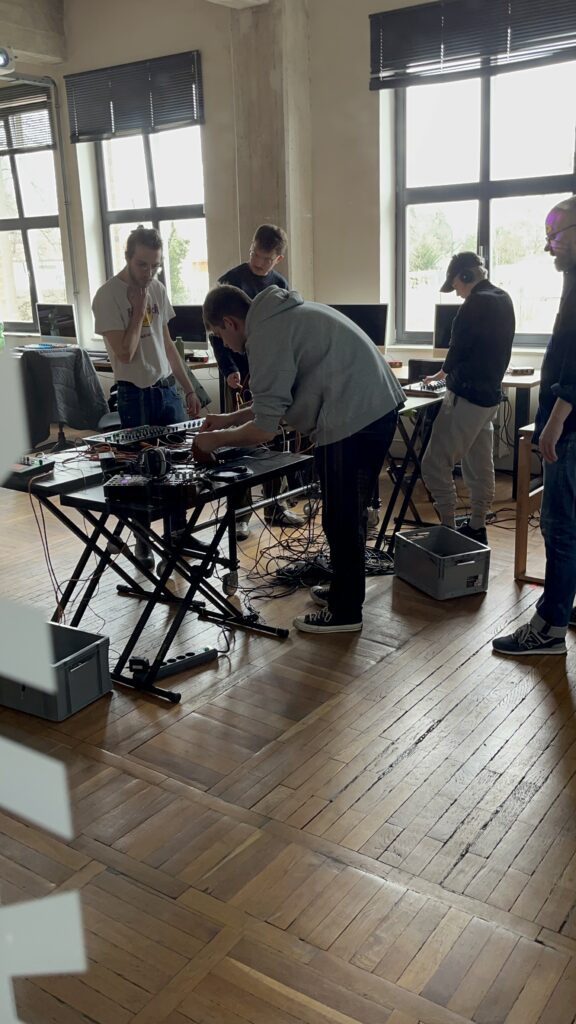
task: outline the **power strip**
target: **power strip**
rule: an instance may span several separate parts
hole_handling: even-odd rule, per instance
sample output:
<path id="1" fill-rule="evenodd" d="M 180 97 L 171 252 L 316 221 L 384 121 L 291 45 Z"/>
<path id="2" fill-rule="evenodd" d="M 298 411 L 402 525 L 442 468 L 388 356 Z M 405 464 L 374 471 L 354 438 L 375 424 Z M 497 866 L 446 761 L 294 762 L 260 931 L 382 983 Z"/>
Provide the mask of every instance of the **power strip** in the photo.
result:
<path id="1" fill-rule="evenodd" d="M 18 460 L 18 463 L 25 466 L 39 467 L 44 466 L 47 462 L 51 462 L 53 465 L 54 460 L 48 456 L 40 455 L 35 456 L 30 454 L 22 455 Z"/>

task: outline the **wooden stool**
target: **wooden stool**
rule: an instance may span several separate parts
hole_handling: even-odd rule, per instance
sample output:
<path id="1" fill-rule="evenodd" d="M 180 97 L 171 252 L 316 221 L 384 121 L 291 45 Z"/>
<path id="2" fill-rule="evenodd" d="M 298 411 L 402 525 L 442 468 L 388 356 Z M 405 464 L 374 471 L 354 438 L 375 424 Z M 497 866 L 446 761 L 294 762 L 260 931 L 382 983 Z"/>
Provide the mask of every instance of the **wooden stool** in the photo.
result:
<path id="1" fill-rule="evenodd" d="M 543 585 L 544 581 L 541 577 L 532 576 L 527 573 L 527 550 L 529 519 L 533 512 L 540 509 L 543 489 L 542 485 L 531 490 L 531 456 L 534 449 L 531 439 L 534 429 L 534 424 L 522 427 L 518 432 L 518 449 L 515 544 L 514 576 L 517 581 Z"/>

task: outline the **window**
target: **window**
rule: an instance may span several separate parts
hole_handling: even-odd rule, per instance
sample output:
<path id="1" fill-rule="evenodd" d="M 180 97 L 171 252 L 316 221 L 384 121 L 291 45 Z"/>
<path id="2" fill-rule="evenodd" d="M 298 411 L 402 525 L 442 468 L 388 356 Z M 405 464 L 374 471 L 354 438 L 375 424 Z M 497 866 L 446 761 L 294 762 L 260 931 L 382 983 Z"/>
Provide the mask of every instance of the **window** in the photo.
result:
<path id="1" fill-rule="evenodd" d="M 208 289 L 208 273 L 200 126 L 190 126 L 157 133 L 116 138 L 97 143 L 97 156 L 104 238 L 106 270 L 108 276 L 118 273 L 124 265 L 126 240 L 131 230 L 139 224 L 156 227 L 160 231 L 164 244 L 162 276 L 172 303 L 185 305 L 202 303 Z"/>
<path id="2" fill-rule="evenodd" d="M 36 319 L 36 302 L 65 303 L 67 299 L 59 221 L 52 132 L 48 96 L 34 87 L 18 85 L 3 89 L 0 98 L 0 317 L 10 330 L 38 330 Z"/>
<path id="3" fill-rule="evenodd" d="M 131 230 L 140 223 L 158 228 L 164 244 L 162 276 L 172 302 L 178 304 L 200 304 L 208 288 L 208 278 L 203 175 L 200 126 L 204 124 L 204 112 L 201 53 L 196 50 L 65 76 L 72 143 L 95 142 L 104 240 L 105 266 L 108 277 L 123 267 L 126 238 Z"/>
<path id="4" fill-rule="evenodd" d="M 397 336 L 400 341 L 431 341 L 434 312 L 447 264 L 453 253 L 470 248 L 486 256 L 492 281 L 511 293 L 517 314 L 517 343 L 543 344 L 551 330 L 562 286 L 562 276 L 555 271 L 550 256 L 544 252 L 544 219 L 551 206 L 576 191 L 575 160 L 576 107 L 565 99 L 576 95 L 576 61 L 454 81 L 425 83 L 396 90 L 397 204 Z M 441 299 L 454 302 L 453 294 Z"/>

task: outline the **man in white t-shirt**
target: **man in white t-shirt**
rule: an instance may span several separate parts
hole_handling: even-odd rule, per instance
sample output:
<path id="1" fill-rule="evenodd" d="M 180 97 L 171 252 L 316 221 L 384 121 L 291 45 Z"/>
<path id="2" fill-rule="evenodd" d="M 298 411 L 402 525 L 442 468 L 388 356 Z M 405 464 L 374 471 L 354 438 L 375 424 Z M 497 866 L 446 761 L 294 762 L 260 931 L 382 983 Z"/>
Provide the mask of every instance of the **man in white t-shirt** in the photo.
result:
<path id="1" fill-rule="evenodd" d="M 166 425 L 199 416 L 200 403 L 169 333 L 168 322 L 175 315 L 164 287 L 155 277 L 162 261 L 162 241 L 158 231 L 139 225 L 128 237 L 126 249 L 126 267 L 99 289 L 93 300 L 96 332 L 103 335 L 118 388 L 118 410 L 123 426 L 127 428 L 142 425 Z M 186 406 L 185 410 L 175 385 L 177 381 L 184 391 Z"/>
<path id="2" fill-rule="evenodd" d="M 162 261 L 162 239 L 157 231 L 139 225 L 128 237 L 126 249 L 126 264 L 123 270 L 104 284 L 95 295 L 93 305 L 96 332 L 104 337 L 118 389 L 118 411 L 123 427 L 128 428 L 144 425 L 168 425 L 199 416 L 201 405 L 168 331 L 168 322 L 175 315 L 165 288 L 155 277 Z M 149 566 L 153 567 L 153 555 L 147 546 L 137 540 L 136 555 Z M 186 408 L 176 387 L 176 381 L 183 389 Z"/>

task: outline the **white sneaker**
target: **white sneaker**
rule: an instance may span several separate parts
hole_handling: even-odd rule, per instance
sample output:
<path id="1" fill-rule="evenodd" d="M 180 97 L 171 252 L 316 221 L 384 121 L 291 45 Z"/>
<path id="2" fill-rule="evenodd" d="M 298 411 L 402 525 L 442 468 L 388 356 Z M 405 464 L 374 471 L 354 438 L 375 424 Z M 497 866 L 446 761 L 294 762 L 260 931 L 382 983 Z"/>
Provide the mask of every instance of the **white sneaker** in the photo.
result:
<path id="1" fill-rule="evenodd" d="M 236 522 L 235 532 L 237 541 L 243 541 L 249 538 L 250 533 L 249 520 L 239 519 Z"/>

